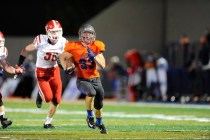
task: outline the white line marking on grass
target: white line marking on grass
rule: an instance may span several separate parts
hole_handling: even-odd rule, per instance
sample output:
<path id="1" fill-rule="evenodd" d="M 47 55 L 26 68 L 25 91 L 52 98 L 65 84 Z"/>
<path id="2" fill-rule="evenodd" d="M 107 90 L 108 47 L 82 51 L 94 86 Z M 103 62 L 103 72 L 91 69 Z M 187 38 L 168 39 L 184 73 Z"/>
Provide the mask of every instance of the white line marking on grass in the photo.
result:
<path id="1" fill-rule="evenodd" d="M 124 112 L 105 112 L 104 111 L 103 116 L 115 118 L 145 118 L 152 119 L 169 120 L 184 120 L 188 121 L 190 120 L 202 122 L 210 122 L 210 118 L 200 118 L 195 116 L 185 115 L 178 115 L 172 116 L 161 114 L 128 114 Z M 18 108 L 18 109 L 7 108 L 7 112 L 16 112 L 38 114 L 46 114 L 47 110 L 45 109 L 40 110 L 40 109 L 35 111 L 34 108 L 22 109 Z M 59 110 L 58 109 L 57 114 L 74 115 L 86 115 L 86 112 L 84 111 L 73 111 L 63 110 Z"/>
<path id="2" fill-rule="evenodd" d="M 2 139 L 10 139 L 12 137 L 0 137 Z"/>
<path id="3" fill-rule="evenodd" d="M 199 118 L 195 116 L 182 115 L 172 116 L 161 114 L 121 114 L 113 113 L 111 114 L 103 113 L 104 116 L 110 117 L 125 118 L 149 118 L 154 119 L 169 120 L 187 120 L 185 121 L 192 120 L 202 122 L 210 122 L 210 118 Z"/>
<path id="4" fill-rule="evenodd" d="M 176 108 L 178 107 L 181 108 L 179 107 L 184 108 L 196 108 L 200 109 L 198 108 L 205 109 L 210 109 L 210 105 L 208 104 L 188 104 L 172 103 L 174 102 L 169 103 L 165 103 L 151 102 L 137 102 L 133 103 L 123 102 L 105 102 L 104 104 L 114 105 L 121 106 L 125 106 L 123 105 L 130 106 L 143 106 L 158 107 L 169 108 L 167 107 Z"/>

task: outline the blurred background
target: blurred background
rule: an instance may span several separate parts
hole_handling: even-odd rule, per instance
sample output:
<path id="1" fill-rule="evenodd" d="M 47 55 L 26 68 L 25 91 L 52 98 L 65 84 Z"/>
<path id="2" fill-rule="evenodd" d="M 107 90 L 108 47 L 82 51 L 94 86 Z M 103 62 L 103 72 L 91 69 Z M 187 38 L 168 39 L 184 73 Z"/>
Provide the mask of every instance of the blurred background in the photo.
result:
<path id="1" fill-rule="evenodd" d="M 45 34 L 44 26 L 49 20 L 54 19 L 58 20 L 62 24 L 64 35 L 68 40 L 77 40 L 77 31 L 81 24 L 88 23 L 94 26 L 97 34 L 97 39 L 104 41 L 106 48 L 104 54 L 107 64 L 107 69 L 101 72 L 103 82 L 107 98 L 113 98 L 117 100 L 134 101 L 176 101 L 184 103 L 189 102 L 210 102 L 210 90 L 208 87 L 209 82 L 205 77 L 210 76 L 203 66 L 208 64 L 203 63 L 202 52 L 207 52 L 202 50 L 203 42 L 207 41 L 206 37 L 209 32 L 210 20 L 209 16 L 210 10 L 210 0 L 184 0 L 180 1 L 176 0 L 89 0 L 85 1 L 79 0 L 58 1 L 54 0 L 47 0 L 43 1 L 39 0 L 33 2 L 27 1 L 3 1 L 0 29 L 4 33 L 6 40 L 6 46 L 9 51 L 8 61 L 14 66 L 17 62 L 21 49 L 33 41 L 34 37 L 39 34 Z M 64 88 L 69 84 L 70 78 L 61 73 L 63 78 Z M 136 77 L 136 73 L 141 76 L 131 83 L 131 78 Z M 11 75 L 4 73 L 4 79 L 12 77 Z M 117 64 L 122 68 L 112 67 Z M 36 58 L 35 52 L 33 55 L 35 62 Z M 136 63 L 130 64 L 138 59 Z M 134 57 L 130 58 L 131 53 Z"/>

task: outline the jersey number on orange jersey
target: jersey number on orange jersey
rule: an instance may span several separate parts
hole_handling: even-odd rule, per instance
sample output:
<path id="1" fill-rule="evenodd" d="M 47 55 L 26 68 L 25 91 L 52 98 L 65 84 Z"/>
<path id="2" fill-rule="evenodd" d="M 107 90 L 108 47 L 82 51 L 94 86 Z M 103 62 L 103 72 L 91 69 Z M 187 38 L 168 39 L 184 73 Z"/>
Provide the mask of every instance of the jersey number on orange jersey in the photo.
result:
<path id="1" fill-rule="evenodd" d="M 94 69 L 94 65 L 95 63 L 93 59 L 89 58 L 87 59 L 80 59 L 79 61 L 81 69 Z"/>

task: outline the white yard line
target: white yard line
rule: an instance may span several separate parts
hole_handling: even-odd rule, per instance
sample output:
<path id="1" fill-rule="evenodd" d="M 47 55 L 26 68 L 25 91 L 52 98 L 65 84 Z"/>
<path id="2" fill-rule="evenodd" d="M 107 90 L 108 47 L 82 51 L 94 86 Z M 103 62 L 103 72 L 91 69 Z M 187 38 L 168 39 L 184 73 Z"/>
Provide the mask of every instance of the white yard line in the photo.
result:
<path id="1" fill-rule="evenodd" d="M 113 105 L 122 106 L 126 105 L 127 106 L 143 106 L 158 107 L 164 107 L 162 108 L 166 107 L 169 108 L 167 107 L 176 108 L 195 108 L 210 109 L 210 104 L 187 104 L 173 103 L 169 102 L 171 103 L 163 103 L 159 102 L 161 103 L 155 102 L 137 102 L 133 103 L 123 102 L 106 102 L 103 104 Z"/>
<path id="2" fill-rule="evenodd" d="M 156 114 L 129 114 L 125 112 L 105 112 L 104 111 L 103 116 L 115 118 L 132 118 L 130 119 L 136 118 L 134 119 L 143 118 L 157 119 L 164 120 L 184 120 L 188 121 L 190 120 L 202 122 L 210 122 L 210 118 L 202 118 L 190 115 L 177 115 L 171 116 L 173 115 Z M 19 112 L 24 113 L 41 114 L 46 114 L 47 110 L 45 109 L 36 109 L 32 108 L 24 109 L 18 108 L 20 109 L 15 108 L 17 109 L 11 108 L 7 108 L 7 112 Z M 76 115 L 84 115 L 87 113 L 84 111 L 75 111 L 61 110 L 61 109 L 57 111 L 57 114 Z"/>

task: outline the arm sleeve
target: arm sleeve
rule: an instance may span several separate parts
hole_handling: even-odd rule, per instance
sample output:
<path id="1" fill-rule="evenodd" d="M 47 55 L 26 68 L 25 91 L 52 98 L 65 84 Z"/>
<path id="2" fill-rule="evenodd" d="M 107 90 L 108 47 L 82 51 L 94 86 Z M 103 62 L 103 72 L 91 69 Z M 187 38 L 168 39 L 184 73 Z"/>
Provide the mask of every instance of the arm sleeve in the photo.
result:
<path id="1" fill-rule="evenodd" d="M 19 66 L 22 65 L 25 59 L 25 56 L 21 55 L 19 57 L 18 64 Z"/>

